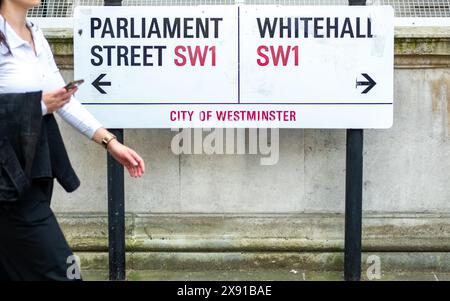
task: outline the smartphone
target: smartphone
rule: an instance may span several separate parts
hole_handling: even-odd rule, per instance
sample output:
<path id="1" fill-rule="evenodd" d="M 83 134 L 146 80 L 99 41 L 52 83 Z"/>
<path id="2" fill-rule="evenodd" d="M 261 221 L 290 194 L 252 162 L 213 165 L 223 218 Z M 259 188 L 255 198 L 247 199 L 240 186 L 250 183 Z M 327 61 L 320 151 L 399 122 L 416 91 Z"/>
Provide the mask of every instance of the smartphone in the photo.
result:
<path id="1" fill-rule="evenodd" d="M 83 83 L 84 83 L 84 79 L 82 79 L 78 80 L 70 81 L 64 88 L 68 91 L 69 91 L 75 88 L 76 87 L 77 87 Z"/>

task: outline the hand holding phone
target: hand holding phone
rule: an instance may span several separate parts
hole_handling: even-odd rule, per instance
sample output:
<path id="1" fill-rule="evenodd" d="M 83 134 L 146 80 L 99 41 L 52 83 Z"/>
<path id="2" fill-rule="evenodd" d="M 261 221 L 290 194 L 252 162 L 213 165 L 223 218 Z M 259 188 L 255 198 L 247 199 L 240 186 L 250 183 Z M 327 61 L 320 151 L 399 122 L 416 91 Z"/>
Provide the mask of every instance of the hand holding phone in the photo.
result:
<path id="1" fill-rule="evenodd" d="M 75 88 L 76 87 L 77 87 L 83 83 L 84 83 L 84 79 L 82 79 L 78 80 L 70 81 L 64 88 L 68 91 L 69 91 Z"/>

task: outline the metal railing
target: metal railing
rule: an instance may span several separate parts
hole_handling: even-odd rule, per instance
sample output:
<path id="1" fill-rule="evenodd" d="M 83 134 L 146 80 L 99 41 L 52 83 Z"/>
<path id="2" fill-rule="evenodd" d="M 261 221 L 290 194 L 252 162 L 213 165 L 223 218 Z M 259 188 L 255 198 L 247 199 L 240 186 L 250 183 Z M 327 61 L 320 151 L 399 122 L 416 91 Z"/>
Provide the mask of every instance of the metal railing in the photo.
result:
<path id="1" fill-rule="evenodd" d="M 282 5 L 348 5 L 348 0 L 123 0 L 123 6 L 139 6 L 144 5 L 149 6 L 188 5 L 232 5 L 237 3 L 241 3 L 257 5 L 277 4 Z M 393 5 L 396 17 L 417 18 L 450 18 L 450 0 L 368 0 L 367 5 Z M 104 0 L 42 0 L 41 6 L 29 10 L 29 17 L 44 17 L 48 18 L 67 17 L 72 17 L 74 7 L 81 5 L 98 6 L 103 5 Z"/>

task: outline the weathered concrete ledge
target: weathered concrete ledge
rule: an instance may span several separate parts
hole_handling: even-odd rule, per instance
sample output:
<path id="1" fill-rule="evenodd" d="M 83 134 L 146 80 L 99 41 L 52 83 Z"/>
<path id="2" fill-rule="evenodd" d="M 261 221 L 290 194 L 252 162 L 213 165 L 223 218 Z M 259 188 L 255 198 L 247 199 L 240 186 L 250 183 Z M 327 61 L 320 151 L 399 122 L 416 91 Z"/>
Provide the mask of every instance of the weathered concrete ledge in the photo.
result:
<path id="1" fill-rule="evenodd" d="M 450 67 L 450 28 L 446 27 L 416 27 L 412 29 L 408 27 L 401 27 L 396 28 L 395 41 L 395 68 L 417 68 L 421 69 L 426 68 L 446 68 Z"/>
<path id="2" fill-rule="evenodd" d="M 126 214 L 126 239 L 128 252 L 343 252 L 344 243 L 344 218 L 343 214 L 323 213 L 300 214 L 263 214 L 255 215 L 235 214 Z M 366 213 L 363 219 L 363 250 L 367 252 L 450 252 L 450 214 L 422 213 L 418 214 L 403 213 L 382 214 Z M 58 218 L 69 242 L 75 251 L 90 251 L 103 252 L 107 251 L 107 216 L 103 214 L 67 214 L 58 214 Z"/>
<path id="3" fill-rule="evenodd" d="M 267 253 L 253 252 L 217 252 L 213 253 L 193 252 L 180 253 L 176 252 L 131 252 L 127 253 L 126 264 L 127 271 L 160 271 L 161 275 L 169 271 L 190 272 L 220 271 L 224 272 L 243 271 L 277 271 L 284 270 L 288 273 L 297 273 L 305 271 L 318 271 L 322 272 L 331 271 L 343 272 L 343 253 L 333 252 L 320 253 L 314 252 L 271 252 Z M 373 263 L 374 255 L 379 259 L 382 274 L 389 272 L 425 272 L 446 273 L 450 272 L 450 254 L 437 252 L 421 253 L 387 252 L 371 252 L 362 254 L 362 276 Z M 80 258 L 82 271 L 88 271 L 92 270 L 103 271 L 108 270 L 108 254 L 104 252 L 99 253 L 85 252 L 76 253 Z"/>
<path id="4" fill-rule="evenodd" d="M 172 271 L 180 277 L 179 273 L 203 273 L 207 271 L 218 271 L 210 274 L 217 278 L 226 277 L 219 272 L 227 273 L 247 271 L 257 271 L 270 278 L 273 270 L 286 279 L 304 271 L 343 271 L 343 248 L 344 216 L 340 214 L 303 214 L 224 215 L 218 214 L 126 214 L 127 271 L 131 274 L 135 271 L 150 271 L 147 276 L 159 279 L 170 276 Z M 425 214 L 398 213 L 384 214 L 366 213 L 363 218 L 363 250 L 362 267 L 363 275 L 372 262 L 367 260 L 369 256 L 376 256 L 380 259 L 382 273 L 395 272 L 430 272 L 430 276 L 436 277 L 435 273 L 450 273 L 450 214 L 429 213 Z M 106 271 L 108 267 L 107 226 L 107 217 L 103 214 L 59 214 L 58 218 L 70 243 L 80 257 L 83 271 Z"/>
<path id="5" fill-rule="evenodd" d="M 450 27 L 397 27 L 395 31 L 395 68 L 446 68 L 450 67 Z M 53 50 L 57 63 L 61 69 L 73 69 L 73 33 L 71 29 L 45 29 L 44 32 Z"/>

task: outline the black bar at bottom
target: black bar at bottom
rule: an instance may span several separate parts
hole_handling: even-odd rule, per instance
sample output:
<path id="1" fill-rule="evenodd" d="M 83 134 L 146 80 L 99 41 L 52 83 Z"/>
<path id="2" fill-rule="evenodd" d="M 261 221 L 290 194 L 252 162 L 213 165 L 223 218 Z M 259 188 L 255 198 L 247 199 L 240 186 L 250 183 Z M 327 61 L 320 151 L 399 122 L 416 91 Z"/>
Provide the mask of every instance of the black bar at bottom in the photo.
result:
<path id="1" fill-rule="evenodd" d="M 126 276 L 125 271 L 125 217 L 124 194 L 124 167 L 118 162 L 108 153 L 107 161 L 108 189 L 108 209 L 109 253 L 109 270 L 110 280 L 125 280 Z M 109 129 L 110 132 L 117 136 L 117 140 L 123 144 L 123 129 Z"/>
<path id="2" fill-rule="evenodd" d="M 345 205 L 345 245 L 344 268 L 344 276 L 345 280 L 354 281 L 359 281 L 361 276 L 361 252 L 362 218 L 362 204 L 363 158 L 363 129 L 347 129 L 346 158 L 346 182 Z"/>

